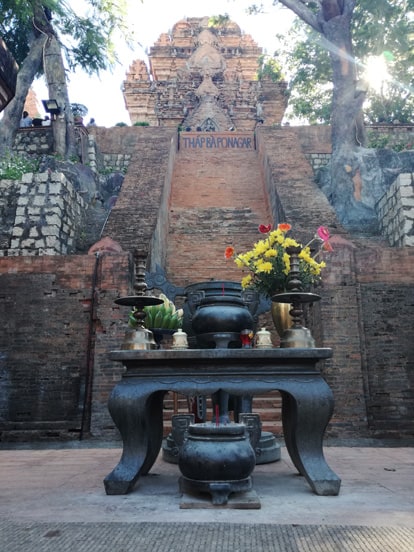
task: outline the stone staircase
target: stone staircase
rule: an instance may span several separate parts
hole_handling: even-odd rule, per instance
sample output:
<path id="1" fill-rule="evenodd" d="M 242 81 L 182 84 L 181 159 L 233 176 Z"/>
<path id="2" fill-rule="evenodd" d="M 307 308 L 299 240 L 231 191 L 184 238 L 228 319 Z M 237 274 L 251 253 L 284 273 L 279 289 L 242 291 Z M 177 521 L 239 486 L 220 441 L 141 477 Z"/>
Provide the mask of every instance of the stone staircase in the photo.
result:
<path id="1" fill-rule="evenodd" d="M 252 149 L 248 150 L 228 149 L 224 150 L 204 149 L 181 149 L 177 155 L 172 178 L 166 270 L 169 281 L 181 285 L 214 279 L 240 281 L 241 273 L 232 261 L 224 260 L 224 253 L 226 246 L 233 245 L 240 252 L 251 248 L 252 244 L 259 239 L 258 225 L 272 221 L 264 185 L 261 165 L 256 151 Z"/>

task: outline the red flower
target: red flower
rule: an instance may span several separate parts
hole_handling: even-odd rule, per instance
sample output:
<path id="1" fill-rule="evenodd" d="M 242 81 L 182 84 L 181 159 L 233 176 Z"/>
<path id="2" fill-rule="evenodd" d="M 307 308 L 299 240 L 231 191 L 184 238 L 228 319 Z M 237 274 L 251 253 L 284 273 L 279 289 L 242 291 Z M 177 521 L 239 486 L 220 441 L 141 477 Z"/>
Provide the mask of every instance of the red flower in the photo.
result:
<path id="1" fill-rule="evenodd" d="M 226 259 L 228 259 L 232 258 L 235 252 L 235 251 L 234 247 L 230 246 L 228 246 L 225 250 L 225 251 L 224 255 Z"/>
<path id="2" fill-rule="evenodd" d="M 288 223 L 280 223 L 282 224 L 278 224 L 278 229 L 283 232 L 287 232 L 291 229 L 291 225 Z"/>
<path id="3" fill-rule="evenodd" d="M 320 226 L 317 230 L 317 234 L 320 239 L 325 242 L 329 239 L 330 235 L 328 228 L 324 226 Z"/>
<path id="4" fill-rule="evenodd" d="M 265 224 L 260 224 L 258 228 L 259 232 L 263 234 L 269 233 L 272 228 L 272 224 L 264 225 Z"/>
<path id="5" fill-rule="evenodd" d="M 327 252 L 331 252 L 333 251 L 333 247 L 332 246 L 329 242 L 330 241 L 324 241 L 323 245 L 322 246 L 323 250 Z"/>

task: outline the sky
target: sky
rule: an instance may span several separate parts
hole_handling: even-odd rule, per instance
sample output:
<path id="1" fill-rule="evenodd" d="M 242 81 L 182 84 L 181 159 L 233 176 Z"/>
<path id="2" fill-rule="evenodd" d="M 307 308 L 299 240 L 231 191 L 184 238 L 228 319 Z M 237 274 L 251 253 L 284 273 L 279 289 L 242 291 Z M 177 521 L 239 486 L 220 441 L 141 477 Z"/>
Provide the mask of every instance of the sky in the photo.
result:
<path id="1" fill-rule="evenodd" d="M 170 30 L 176 22 L 185 17 L 196 17 L 217 15 L 227 13 L 240 27 L 246 34 L 251 34 L 253 38 L 268 54 L 272 54 L 277 48 L 276 34 L 287 30 L 293 18 L 292 12 L 284 8 L 269 8 L 268 12 L 261 15 L 248 15 L 245 10 L 254 0 L 144 0 L 141 4 L 140 0 L 128 0 L 128 7 L 130 24 L 134 33 L 136 44 L 132 50 L 120 43 L 118 47 L 118 56 L 121 63 L 111 72 L 102 72 L 99 77 L 90 77 L 81 72 L 69 73 L 69 95 L 71 103 L 80 103 L 88 107 L 89 112 L 86 118 L 87 123 L 93 116 L 97 125 L 110 127 L 119 122 L 130 124 L 130 118 L 126 110 L 121 88 L 129 67 L 134 59 L 145 59 L 145 51 L 151 47 L 161 34 Z M 43 82 L 37 82 L 35 89 L 39 101 L 48 98 L 47 88 Z M 81 0 L 70 0 L 72 6 Z"/>

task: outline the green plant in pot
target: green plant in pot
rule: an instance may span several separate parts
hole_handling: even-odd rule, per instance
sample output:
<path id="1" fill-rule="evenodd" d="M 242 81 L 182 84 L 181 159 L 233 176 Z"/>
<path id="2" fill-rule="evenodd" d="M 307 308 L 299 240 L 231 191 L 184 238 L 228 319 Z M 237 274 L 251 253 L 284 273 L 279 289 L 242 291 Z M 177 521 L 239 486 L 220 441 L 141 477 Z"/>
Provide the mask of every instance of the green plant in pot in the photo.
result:
<path id="1" fill-rule="evenodd" d="M 88 108 L 82 104 L 76 103 L 71 103 L 70 106 L 74 119 L 75 123 L 81 123 L 83 122 L 83 118 L 88 114 Z"/>
<path id="2" fill-rule="evenodd" d="M 163 330 L 170 330 L 165 333 L 172 333 L 182 326 L 183 313 L 183 309 L 176 309 L 174 303 L 168 299 L 168 297 L 163 294 L 159 294 L 159 298 L 163 300 L 162 304 L 144 307 L 144 311 L 146 315 L 144 322 L 144 326 L 152 331 Z M 134 308 L 130 313 L 128 325 L 132 328 L 137 328 L 138 323 L 134 315 L 136 311 Z"/>

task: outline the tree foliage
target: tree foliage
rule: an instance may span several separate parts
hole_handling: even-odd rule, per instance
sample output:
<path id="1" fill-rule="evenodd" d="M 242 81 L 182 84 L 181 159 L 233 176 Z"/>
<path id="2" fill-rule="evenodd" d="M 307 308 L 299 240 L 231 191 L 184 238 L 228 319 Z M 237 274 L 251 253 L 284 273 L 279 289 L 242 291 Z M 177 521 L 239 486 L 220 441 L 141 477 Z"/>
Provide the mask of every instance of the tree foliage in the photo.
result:
<path id="1" fill-rule="evenodd" d="M 58 35 L 69 69 L 73 70 L 79 67 L 90 74 L 112 68 L 117 61 L 114 38 L 117 34 L 123 36 L 126 40 L 130 39 L 127 23 L 127 12 L 125 0 L 85 0 L 86 10 L 84 14 L 77 14 L 68 3 L 61 0 L 33 0 L 29 1 L 19 0 L 0 0 L 0 9 L 4 19 L 0 24 L 0 33 L 3 39 L 19 64 L 23 62 L 29 50 L 32 36 L 45 31 L 36 20 L 36 10 L 43 8 L 53 27 L 54 32 Z"/>
<path id="2" fill-rule="evenodd" d="M 128 40 L 126 0 L 84 0 L 83 6 L 77 5 L 77 12 L 64 0 L 0 0 L 0 9 L 4 18 L 0 23 L 0 32 L 8 48 L 20 66 L 17 78 L 15 97 L 5 109 L 3 118 L 0 122 L 0 153 L 12 147 L 28 91 L 36 75 L 43 72 L 49 89 L 49 97 L 56 99 L 61 109 L 58 119 L 53 126 L 55 152 L 70 158 L 74 153 L 73 115 L 71 111 L 67 88 L 67 72 L 79 67 L 89 74 L 97 73 L 101 70 L 111 68 L 117 60 L 114 39 L 117 33 Z M 80 13 L 82 7 L 86 9 Z"/>
<path id="3" fill-rule="evenodd" d="M 278 82 L 284 79 L 281 66 L 277 58 L 270 56 L 262 54 L 259 58 L 258 62 L 259 66 L 257 73 L 258 80 L 268 79 L 274 82 Z"/>
<path id="4" fill-rule="evenodd" d="M 369 123 L 398 121 L 407 123 L 412 122 L 412 114 L 414 107 L 414 98 L 412 84 L 414 80 L 414 31 L 410 11 L 414 9 L 414 2 L 410 0 L 367 0 L 356 4 L 351 25 L 352 40 L 357 69 L 357 75 L 362 85 L 368 85 L 367 97 L 363 107 L 365 121 Z M 282 45 L 280 57 L 282 64 L 292 76 L 289 84 L 290 94 L 289 118 L 304 119 L 311 123 L 328 123 L 331 117 L 332 101 L 332 83 L 333 77 L 329 54 L 329 48 L 318 33 L 298 18 L 288 36 L 277 35 Z M 389 80 L 376 87 L 370 82 L 363 82 L 368 59 L 373 56 L 382 59 L 390 76 Z"/>
<path id="5" fill-rule="evenodd" d="M 366 228 L 371 232 L 379 232 L 375 205 L 386 190 L 388 183 L 388 172 L 380 153 L 364 147 L 366 139 L 363 117 L 363 105 L 379 110 L 381 104 L 383 111 L 382 118 L 404 117 L 404 104 L 411 99 L 412 79 L 413 34 L 412 21 L 414 0 L 290 0 L 273 0 L 272 4 L 280 4 L 292 11 L 303 24 L 303 44 L 294 47 L 292 58 L 297 61 L 295 68 L 296 83 L 302 86 L 296 96 L 298 113 L 305 114 L 313 121 L 326 121 L 330 115 L 332 154 L 329 163 L 319 175 L 319 184 L 335 209 L 339 219 L 345 227 L 359 231 Z M 386 55 L 393 75 L 392 88 L 399 98 L 399 102 L 394 103 L 395 109 L 383 101 L 384 95 L 368 96 L 369 89 L 362 73 L 368 52 L 372 55 Z M 326 109 L 324 98 L 330 98 L 331 107 Z M 397 175 L 395 167 L 391 167 L 393 177 Z M 402 159 L 394 162 L 402 168 Z"/>
<path id="6" fill-rule="evenodd" d="M 230 20 L 229 14 L 225 13 L 226 14 L 221 14 L 213 16 L 210 17 L 208 21 L 208 26 L 211 28 L 216 28 L 225 27 L 229 24 Z"/>

